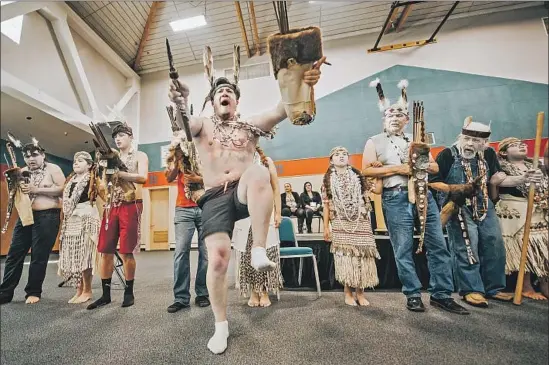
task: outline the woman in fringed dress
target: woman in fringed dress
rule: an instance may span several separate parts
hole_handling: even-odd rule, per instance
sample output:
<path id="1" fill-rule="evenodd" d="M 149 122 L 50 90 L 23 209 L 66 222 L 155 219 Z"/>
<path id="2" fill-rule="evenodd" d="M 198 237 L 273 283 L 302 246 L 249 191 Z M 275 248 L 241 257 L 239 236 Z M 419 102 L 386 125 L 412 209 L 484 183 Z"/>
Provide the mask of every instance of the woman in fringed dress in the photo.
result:
<path id="1" fill-rule="evenodd" d="M 324 239 L 331 244 L 330 250 L 334 256 L 335 272 L 336 280 L 344 285 L 345 303 L 352 306 L 368 306 L 369 304 L 364 295 L 364 288 L 374 288 L 379 282 L 375 260 L 380 258 L 372 231 L 370 219 L 370 203 L 366 178 L 356 169 L 350 165 L 348 151 L 343 147 L 334 147 L 330 153 L 330 166 L 324 176 L 323 184 L 324 216 Z M 352 290 L 354 287 L 356 292 L 356 301 L 353 295 Z"/>
<path id="2" fill-rule="evenodd" d="M 251 250 L 253 242 L 252 232 L 249 218 L 236 222 L 233 237 L 234 248 L 237 254 L 237 286 L 240 290 L 241 295 L 246 296 L 251 296 L 247 304 L 251 307 L 267 307 L 271 305 L 269 297 L 269 292 L 276 293 L 283 287 L 283 281 L 280 267 L 278 226 L 279 227 L 281 220 L 281 202 L 276 168 L 272 160 L 265 156 L 261 148 L 257 145 L 256 150 L 256 162 L 263 165 L 269 169 L 271 186 L 273 190 L 274 203 L 274 208 L 269 227 L 266 245 L 268 259 L 277 264 L 276 268 L 270 271 L 261 273 L 255 270 L 251 265 Z"/>
<path id="3" fill-rule="evenodd" d="M 506 250 L 506 274 L 518 271 L 520 263 L 525 221 L 528 203 L 529 180 L 536 185 L 528 249 L 527 262 L 522 295 L 535 300 L 546 300 L 549 295 L 549 262 L 548 237 L 549 233 L 548 224 L 549 220 L 548 209 L 549 188 L 547 175 L 543 173 L 541 169 L 534 171 L 531 160 L 527 158 L 527 145 L 517 138 L 511 137 L 503 140 L 499 143 L 499 154 L 501 169 L 513 179 L 505 179 L 505 186 L 499 185 L 499 201 L 496 207 L 496 211 L 499 219 Z M 531 274 L 535 274 L 539 278 L 541 294 L 536 293 L 532 285 Z"/>
<path id="4" fill-rule="evenodd" d="M 76 293 L 67 303 L 84 303 L 92 298 L 91 282 L 96 261 L 97 246 L 100 224 L 100 220 L 97 207 L 93 205 L 95 180 L 92 169 L 93 165 L 92 156 L 87 152 L 83 151 L 75 153 L 73 165 L 74 172 L 68 177 L 63 193 L 63 218 L 60 236 L 60 254 L 58 274 L 63 277 L 66 283 L 76 286 Z"/>

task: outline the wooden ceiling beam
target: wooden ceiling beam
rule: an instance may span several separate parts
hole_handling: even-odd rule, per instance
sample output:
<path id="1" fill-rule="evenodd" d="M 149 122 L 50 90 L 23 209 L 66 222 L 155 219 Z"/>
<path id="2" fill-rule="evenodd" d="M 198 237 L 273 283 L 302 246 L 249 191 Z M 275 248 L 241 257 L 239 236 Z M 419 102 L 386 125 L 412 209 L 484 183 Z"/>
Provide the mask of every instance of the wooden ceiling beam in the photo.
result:
<path id="1" fill-rule="evenodd" d="M 396 7 L 389 20 L 384 30 L 383 34 L 386 34 L 391 31 L 396 20 L 399 12 L 400 7 Z"/>
<path id="2" fill-rule="evenodd" d="M 146 43 L 149 35 L 151 23 L 155 20 L 156 12 L 157 8 L 161 2 L 159 1 L 154 1 L 151 6 L 143 32 L 132 68 L 136 71 L 139 65 L 144 49 Z"/>
<path id="3" fill-rule="evenodd" d="M 395 28 L 395 32 L 399 32 L 403 27 L 412 9 L 413 4 L 409 4 L 408 6 L 407 4 L 401 14 L 400 18 L 398 20 Z"/>
<path id="4" fill-rule="evenodd" d="M 259 56 L 260 55 L 261 45 L 258 30 L 256 18 L 255 14 L 254 1 L 250 1 L 248 2 L 249 6 L 250 14 L 252 26 L 252 32 L 254 40 L 255 46 L 255 55 Z"/>
<path id="5" fill-rule="evenodd" d="M 252 55 L 248 40 L 245 26 L 239 1 L 234 1 L 234 3 L 237 15 L 238 18 L 243 41 L 245 45 L 247 53 L 248 58 L 251 58 Z"/>

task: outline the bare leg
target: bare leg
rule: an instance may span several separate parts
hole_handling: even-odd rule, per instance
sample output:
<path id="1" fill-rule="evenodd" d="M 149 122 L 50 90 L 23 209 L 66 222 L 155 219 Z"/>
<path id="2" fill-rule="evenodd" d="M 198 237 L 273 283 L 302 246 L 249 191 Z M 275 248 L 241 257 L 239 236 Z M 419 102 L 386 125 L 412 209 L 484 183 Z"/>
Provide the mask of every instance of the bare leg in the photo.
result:
<path id="1" fill-rule="evenodd" d="M 126 280 L 134 280 L 136 268 L 136 262 L 133 254 L 122 254 L 121 257 L 122 258 L 125 277 Z"/>
<path id="2" fill-rule="evenodd" d="M 260 300 L 259 293 L 252 291 L 250 298 L 248 302 L 248 306 L 252 307 L 256 307 L 260 306 Z"/>
<path id="3" fill-rule="evenodd" d="M 205 239 L 208 254 L 207 285 L 210 300 L 215 319 L 215 332 L 208 344 L 208 349 L 215 354 L 221 354 L 227 349 L 227 339 L 229 335 L 227 316 L 227 271 L 230 258 L 230 239 L 227 233 L 222 232 L 209 235 Z"/>
<path id="4" fill-rule="evenodd" d="M 365 298 L 364 291 L 362 288 L 356 288 L 356 295 L 358 303 L 361 306 L 368 306 L 370 305 L 369 301 Z"/>
<path id="5" fill-rule="evenodd" d="M 83 271 L 83 275 L 81 287 L 81 295 L 75 301 L 75 303 L 82 303 L 86 302 L 92 298 L 91 284 L 92 278 L 92 270 L 91 268 Z"/>
<path id="6" fill-rule="evenodd" d="M 522 294 L 524 297 L 536 300 L 547 300 L 547 298 L 542 294 L 535 292 L 535 291 L 531 283 L 531 276 L 529 272 L 525 272 L 523 286 Z"/>
<path id="7" fill-rule="evenodd" d="M 345 285 L 344 288 L 345 300 L 345 304 L 352 306 L 356 306 L 357 304 L 354 298 L 352 293 L 352 289 L 349 286 Z"/>
<path id="8" fill-rule="evenodd" d="M 112 275 L 114 268 L 114 254 L 107 254 L 103 253 L 101 256 L 101 260 L 100 267 L 101 265 L 100 273 L 101 279 L 108 279 L 112 277 Z"/>
<path id="9" fill-rule="evenodd" d="M 251 264 L 257 271 L 261 272 L 273 270 L 277 265 L 268 259 L 266 253 L 266 243 L 269 226 L 273 208 L 273 194 L 270 182 L 270 178 L 268 170 L 264 166 L 252 165 L 245 171 L 240 180 L 237 193 L 238 198 L 240 202 L 247 205 L 250 216 L 253 239 L 251 254 Z"/>

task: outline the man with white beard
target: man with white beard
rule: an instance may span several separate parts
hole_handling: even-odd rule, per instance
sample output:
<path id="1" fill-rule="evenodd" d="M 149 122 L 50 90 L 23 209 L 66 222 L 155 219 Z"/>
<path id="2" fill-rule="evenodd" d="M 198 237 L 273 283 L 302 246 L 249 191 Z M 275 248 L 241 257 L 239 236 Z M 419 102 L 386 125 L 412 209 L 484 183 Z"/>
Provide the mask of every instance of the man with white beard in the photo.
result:
<path id="1" fill-rule="evenodd" d="M 473 121 L 471 117 L 467 117 L 456 142 L 453 146 L 442 151 L 437 157 L 439 168 L 438 174 L 432 177 L 430 186 L 439 192 L 439 204 L 444 205 L 448 199 L 455 200 L 456 187 L 465 183 L 476 188 L 469 189 L 469 193 L 461 197 L 463 204 L 457 208 L 457 214 L 453 214 L 448 221 L 447 228 L 450 244 L 455 260 L 456 279 L 459 293 L 469 305 L 485 308 L 489 306 L 486 297 L 501 301 L 511 301 L 514 295 L 500 292 L 506 287 L 505 268 L 506 258 L 503 238 L 493 203 L 489 198 L 488 184 L 498 182 L 505 179 L 494 150 L 488 146 L 488 139 L 491 133 L 490 126 Z"/>
<path id="2" fill-rule="evenodd" d="M 409 117 L 406 92 L 407 80 L 401 81 L 398 86 L 402 90 L 400 100 L 395 104 L 391 105 L 384 95 L 378 78 L 369 85 L 376 88 L 378 93 L 380 108 L 384 115 L 384 132 L 374 136 L 368 140 L 365 146 L 362 163 L 363 175 L 383 180 L 382 207 L 395 257 L 399 278 L 403 285 L 402 290 L 407 298 L 407 309 L 416 312 L 424 312 L 425 308 L 421 299 L 421 283 L 416 273 L 413 255 L 415 221 L 417 216 L 415 205 L 409 202 L 408 191 L 408 182 L 411 171 L 408 161 L 410 144 L 412 136 L 403 132 L 409 121 Z M 456 303 L 452 297 L 453 289 L 451 255 L 444 238 L 438 208 L 431 193 L 427 192 L 427 208 L 425 240 L 430 277 L 429 291 L 431 295 L 430 304 L 453 313 L 462 314 L 470 314 L 467 310 Z M 425 167 L 430 174 L 438 172 L 438 166 L 430 156 L 429 165 Z M 383 167 L 376 167 L 380 161 Z"/>

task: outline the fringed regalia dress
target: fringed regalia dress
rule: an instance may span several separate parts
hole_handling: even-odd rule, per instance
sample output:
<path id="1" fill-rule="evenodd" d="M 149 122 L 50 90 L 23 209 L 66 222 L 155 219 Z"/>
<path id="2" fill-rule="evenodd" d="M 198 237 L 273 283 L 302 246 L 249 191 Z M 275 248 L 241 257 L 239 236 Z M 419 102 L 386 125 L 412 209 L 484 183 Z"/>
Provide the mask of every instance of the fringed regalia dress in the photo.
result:
<path id="1" fill-rule="evenodd" d="M 278 229 L 274 227 L 274 221 L 271 217 L 267 238 L 266 247 L 267 258 L 277 265 L 275 269 L 267 272 L 260 273 L 251 266 L 251 251 L 253 240 L 250 218 L 236 222 L 233 237 L 233 242 L 237 257 L 238 266 L 236 270 L 237 272 L 236 285 L 240 290 L 241 296 L 249 296 L 252 291 L 258 293 L 277 293 L 283 286 L 283 280 L 280 268 L 279 243 Z"/>
<path id="2" fill-rule="evenodd" d="M 88 171 L 80 181 L 76 181 L 77 176 L 75 175 L 66 183 L 63 194 L 63 218 L 60 237 L 60 241 L 61 245 L 58 274 L 64 278 L 68 283 L 76 286 L 80 285 L 82 278 L 82 271 L 89 269 L 95 269 L 97 246 L 100 224 L 100 219 L 97 207 L 93 206 L 89 200 L 88 195 L 90 184 L 90 174 Z"/>
<path id="3" fill-rule="evenodd" d="M 500 200 L 496 207 L 496 212 L 499 218 L 506 251 L 506 274 L 519 271 L 523 238 L 526 218 L 529 185 L 522 184 L 514 188 L 500 188 Z M 549 233 L 548 225 L 549 219 L 548 201 L 549 195 L 548 178 L 544 173 L 541 184 L 537 184 L 535 195 L 528 249 L 526 271 L 535 274 L 538 278 L 549 277 L 549 251 L 548 247 Z M 521 171 L 506 160 L 501 160 L 501 168 L 509 176 L 522 175 Z M 526 167 L 531 170 L 532 164 L 525 161 Z"/>
<path id="4" fill-rule="evenodd" d="M 350 168 L 343 173 L 332 171 L 330 178 L 330 188 L 332 199 L 328 198 L 325 187 L 323 195 L 323 199 L 329 203 L 330 220 L 332 228 L 332 241 L 330 245 L 330 251 L 334 255 L 335 273 L 336 280 L 342 284 L 354 288 L 372 288 L 379 284 L 375 260 L 380 258 L 372 231 L 370 219 L 370 207 L 367 192 L 363 192 L 359 176 Z"/>

